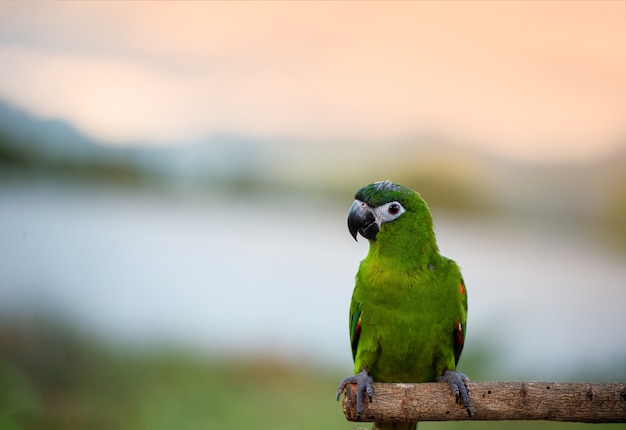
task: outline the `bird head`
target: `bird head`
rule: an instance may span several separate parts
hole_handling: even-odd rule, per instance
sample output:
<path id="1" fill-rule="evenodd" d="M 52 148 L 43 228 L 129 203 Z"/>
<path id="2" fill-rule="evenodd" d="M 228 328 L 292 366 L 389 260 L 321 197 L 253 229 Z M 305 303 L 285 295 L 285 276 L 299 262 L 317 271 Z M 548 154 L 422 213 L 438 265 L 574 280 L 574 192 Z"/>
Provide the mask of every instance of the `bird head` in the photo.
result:
<path id="1" fill-rule="evenodd" d="M 402 235 L 404 239 L 415 238 L 415 234 L 424 236 L 432 235 L 432 219 L 427 205 L 418 193 L 399 184 L 388 181 L 381 181 L 366 186 L 357 191 L 355 198 L 348 215 L 348 228 L 352 236 L 356 241 L 358 233 L 372 243 L 383 236 L 390 238 L 397 235 Z"/>

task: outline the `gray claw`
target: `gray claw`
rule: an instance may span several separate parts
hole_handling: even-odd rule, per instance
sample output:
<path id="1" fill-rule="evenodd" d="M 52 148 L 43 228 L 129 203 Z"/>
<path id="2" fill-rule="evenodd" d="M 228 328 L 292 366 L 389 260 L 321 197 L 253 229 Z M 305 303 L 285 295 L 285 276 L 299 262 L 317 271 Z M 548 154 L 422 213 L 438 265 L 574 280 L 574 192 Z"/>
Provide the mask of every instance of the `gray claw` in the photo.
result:
<path id="1" fill-rule="evenodd" d="M 356 375 L 347 377 L 339 384 L 336 399 L 339 400 L 341 393 L 344 391 L 347 384 L 353 383 L 357 383 L 357 390 L 356 397 L 357 403 L 356 407 L 357 419 L 363 413 L 366 395 L 369 399 L 371 404 L 372 400 L 373 390 L 372 385 L 373 379 L 364 369 Z"/>
<path id="2" fill-rule="evenodd" d="M 455 371 L 446 370 L 442 376 L 439 379 L 440 382 L 447 382 L 451 387 L 456 399 L 457 403 L 462 403 L 466 409 L 470 417 L 472 416 L 471 407 L 466 384 L 469 382 L 469 378 L 461 372 Z"/>

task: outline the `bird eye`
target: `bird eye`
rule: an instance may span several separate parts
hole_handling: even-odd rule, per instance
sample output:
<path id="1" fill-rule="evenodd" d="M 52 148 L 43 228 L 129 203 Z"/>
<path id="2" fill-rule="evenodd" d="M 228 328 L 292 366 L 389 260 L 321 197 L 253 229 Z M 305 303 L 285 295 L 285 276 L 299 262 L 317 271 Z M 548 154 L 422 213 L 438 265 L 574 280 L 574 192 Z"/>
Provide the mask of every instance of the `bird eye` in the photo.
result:
<path id="1" fill-rule="evenodd" d="M 393 203 L 389 205 L 388 209 L 388 213 L 393 216 L 397 215 L 400 211 L 401 206 L 397 203 Z"/>

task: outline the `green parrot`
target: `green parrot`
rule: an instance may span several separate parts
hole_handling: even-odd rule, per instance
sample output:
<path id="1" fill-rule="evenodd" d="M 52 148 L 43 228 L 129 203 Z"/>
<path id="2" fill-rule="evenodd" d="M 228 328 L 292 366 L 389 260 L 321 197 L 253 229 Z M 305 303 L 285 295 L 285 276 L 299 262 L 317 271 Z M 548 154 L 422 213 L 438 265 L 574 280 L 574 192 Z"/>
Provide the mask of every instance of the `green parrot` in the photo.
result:
<path id="1" fill-rule="evenodd" d="M 357 192 L 348 216 L 348 229 L 356 241 L 358 233 L 369 240 L 369 253 L 360 264 L 350 306 L 349 327 L 355 375 L 344 379 L 338 387 L 337 400 L 348 383 L 357 383 L 357 414 L 362 414 L 366 397 L 371 401 L 373 392 L 372 382 L 407 382 L 412 383 L 444 381 L 449 383 L 458 402 L 462 402 L 471 417 L 470 405 L 466 384 L 470 380 L 456 368 L 464 343 L 467 314 L 467 291 L 457 263 L 439 254 L 433 228 L 432 216 L 426 203 L 418 193 L 399 184 L 383 181 L 365 186 Z M 399 423 L 389 424 L 375 423 L 374 428 L 415 429 L 418 423 Z"/>

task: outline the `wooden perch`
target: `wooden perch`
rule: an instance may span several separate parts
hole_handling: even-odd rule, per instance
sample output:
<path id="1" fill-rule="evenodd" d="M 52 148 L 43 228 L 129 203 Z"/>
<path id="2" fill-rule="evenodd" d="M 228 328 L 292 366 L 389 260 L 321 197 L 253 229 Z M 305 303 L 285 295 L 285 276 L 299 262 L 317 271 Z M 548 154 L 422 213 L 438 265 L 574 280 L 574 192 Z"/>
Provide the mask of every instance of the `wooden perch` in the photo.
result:
<path id="1" fill-rule="evenodd" d="M 423 383 L 419 384 L 397 383 L 374 383 L 372 402 L 366 400 L 363 414 L 357 420 L 356 411 L 356 385 L 348 384 L 343 401 L 344 414 L 349 421 L 384 422 L 440 421 L 463 420 L 542 420 L 599 423 L 619 423 L 626 422 L 626 383 L 595 384 L 548 382 L 470 382 L 468 385 L 473 417 L 469 417 L 464 407 L 457 404 L 448 383 Z"/>

